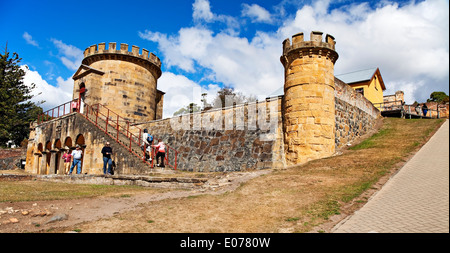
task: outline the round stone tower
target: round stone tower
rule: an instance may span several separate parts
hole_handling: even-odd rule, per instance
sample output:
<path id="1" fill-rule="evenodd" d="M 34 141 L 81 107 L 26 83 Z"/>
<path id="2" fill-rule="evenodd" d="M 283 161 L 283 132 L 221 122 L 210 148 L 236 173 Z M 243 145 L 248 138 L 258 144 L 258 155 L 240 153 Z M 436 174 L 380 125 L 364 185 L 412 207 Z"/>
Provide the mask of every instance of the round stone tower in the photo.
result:
<path id="1" fill-rule="evenodd" d="M 284 133 L 286 161 L 288 165 L 303 163 L 309 160 L 330 156 L 335 152 L 335 117 L 334 74 L 334 65 L 338 57 L 335 47 L 335 40 L 331 35 L 327 35 L 324 43 L 322 39 L 322 32 L 312 31 L 310 41 L 304 41 L 303 32 L 292 36 L 292 45 L 287 38 L 283 43 L 283 54 L 280 59 L 285 69 L 284 100 L 283 104 L 284 112 Z"/>
<path id="2" fill-rule="evenodd" d="M 90 105 L 100 104 L 105 106 L 131 122 L 155 120 L 162 117 L 162 102 L 164 93 L 157 89 L 157 80 L 161 75 L 161 63 L 160 59 L 146 49 L 142 49 L 142 54 L 139 53 L 139 47 L 133 45 L 130 53 L 127 44 L 120 44 L 120 48 L 116 48 L 116 43 L 110 43 L 107 50 L 105 43 L 89 46 L 84 52 L 84 58 L 80 67 L 73 77 L 74 81 L 73 99 L 80 98 L 81 102 Z"/>

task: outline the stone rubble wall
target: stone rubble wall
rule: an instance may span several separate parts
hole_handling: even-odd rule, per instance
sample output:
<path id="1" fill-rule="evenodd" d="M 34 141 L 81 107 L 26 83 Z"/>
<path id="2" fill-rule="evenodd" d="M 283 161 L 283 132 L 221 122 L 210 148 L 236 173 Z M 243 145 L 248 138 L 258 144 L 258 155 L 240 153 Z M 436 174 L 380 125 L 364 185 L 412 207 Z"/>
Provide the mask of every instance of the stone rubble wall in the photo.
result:
<path id="1" fill-rule="evenodd" d="M 336 130 L 335 135 L 335 143 L 336 149 L 340 148 L 352 143 L 356 138 L 361 136 L 373 128 L 377 119 L 381 116 L 380 111 L 369 101 L 362 95 L 358 93 L 349 86 L 335 77 L 335 126 Z"/>
<path id="2" fill-rule="evenodd" d="M 155 141 L 162 140 L 172 148 L 178 151 L 177 161 L 179 170 L 204 172 L 241 171 L 252 169 L 266 169 L 284 165 L 283 160 L 284 153 L 283 148 L 283 143 L 281 109 L 281 97 L 268 101 L 239 105 L 230 108 L 218 109 L 199 113 L 189 114 L 167 119 L 145 123 L 138 125 L 141 129 L 147 129 L 155 137 Z"/>
<path id="3" fill-rule="evenodd" d="M 19 169 L 22 167 L 21 164 L 21 159 L 25 159 L 26 153 L 26 151 L 21 149 L 0 149 L 0 170 L 10 170 Z"/>

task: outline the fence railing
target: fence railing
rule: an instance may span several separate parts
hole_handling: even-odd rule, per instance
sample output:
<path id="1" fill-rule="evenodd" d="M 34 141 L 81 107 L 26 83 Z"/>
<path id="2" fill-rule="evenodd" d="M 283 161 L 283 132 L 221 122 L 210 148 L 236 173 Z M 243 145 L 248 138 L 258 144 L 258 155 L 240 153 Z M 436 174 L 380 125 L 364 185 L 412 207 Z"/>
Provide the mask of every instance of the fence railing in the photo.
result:
<path id="1" fill-rule="evenodd" d="M 38 116 L 37 120 L 37 124 L 40 124 L 47 121 L 64 116 L 73 112 L 78 112 L 79 110 L 78 103 L 78 99 L 77 99 L 70 101 L 58 106 L 46 111 L 39 115 Z"/>
<path id="2" fill-rule="evenodd" d="M 442 114 L 441 110 L 439 109 L 442 107 L 437 106 L 437 109 L 429 108 L 425 110 L 424 110 L 420 107 L 409 105 L 404 105 L 403 110 L 404 108 L 404 112 L 408 115 L 415 115 L 423 117 L 437 118 L 441 118 Z"/>
<path id="3" fill-rule="evenodd" d="M 383 111 L 387 111 L 400 110 L 402 109 L 403 101 L 388 101 L 390 102 L 375 103 L 373 104 L 378 110 Z"/>
<path id="4" fill-rule="evenodd" d="M 446 109 L 443 107 L 439 107 L 441 106 L 437 105 L 437 109 L 430 108 L 424 109 L 420 106 L 406 105 L 405 106 L 404 101 L 398 100 L 394 101 L 390 101 L 381 103 L 374 103 L 374 106 L 382 112 L 393 111 L 399 110 L 402 114 L 402 116 L 406 116 L 409 115 L 409 117 L 414 116 L 426 117 L 435 118 L 440 118 L 442 113 L 440 109 Z"/>

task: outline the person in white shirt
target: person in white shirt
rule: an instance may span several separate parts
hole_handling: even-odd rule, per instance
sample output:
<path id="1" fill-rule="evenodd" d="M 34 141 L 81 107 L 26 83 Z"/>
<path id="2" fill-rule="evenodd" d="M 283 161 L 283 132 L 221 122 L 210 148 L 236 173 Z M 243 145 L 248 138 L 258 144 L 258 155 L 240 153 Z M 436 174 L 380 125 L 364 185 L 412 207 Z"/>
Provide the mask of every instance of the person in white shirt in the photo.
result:
<path id="1" fill-rule="evenodd" d="M 144 151 L 144 159 L 148 157 L 148 160 L 151 161 L 151 148 L 149 151 L 149 146 L 150 148 L 153 142 L 153 136 L 149 134 L 147 129 L 144 129 L 144 132 L 142 136 L 142 145 L 141 149 Z M 149 152 L 147 153 L 145 153 L 145 152 Z"/>
<path id="2" fill-rule="evenodd" d="M 72 151 L 72 155 L 73 161 L 72 165 L 68 174 L 70 175 L 72 172 L 75 166 L 77 166 L 77 174 L 81 174 L 81 165 L 82 151 L 80 146 L 78 145 L 76 145 L 76 149 Z"/>

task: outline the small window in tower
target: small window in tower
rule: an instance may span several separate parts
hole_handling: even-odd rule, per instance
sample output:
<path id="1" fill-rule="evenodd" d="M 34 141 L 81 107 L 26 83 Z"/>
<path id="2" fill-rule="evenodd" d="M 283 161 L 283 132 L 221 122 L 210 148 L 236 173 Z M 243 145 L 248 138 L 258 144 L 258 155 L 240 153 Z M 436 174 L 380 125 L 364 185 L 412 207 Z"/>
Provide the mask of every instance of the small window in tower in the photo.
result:
<path id="1" fill-rule="evenodd" d="M 356 89 L 355 89 L 357 93 L 359 93 L 363 95 L 364 97 L 364 88 L 358 88 Z"/>

